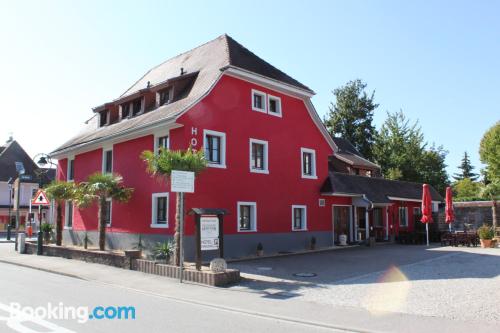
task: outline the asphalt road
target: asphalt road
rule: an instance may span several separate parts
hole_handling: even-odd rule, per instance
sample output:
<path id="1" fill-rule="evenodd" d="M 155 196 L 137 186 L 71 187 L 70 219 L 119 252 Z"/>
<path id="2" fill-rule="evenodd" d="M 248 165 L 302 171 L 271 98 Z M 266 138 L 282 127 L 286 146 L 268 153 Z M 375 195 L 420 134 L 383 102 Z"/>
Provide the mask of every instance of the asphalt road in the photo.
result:
<path id="1" fill-rule="evenodd" d="M 83 332 L 193 332 L 197 331 L 210 332 L 259 332 L 263 331 L 274 332 L 342 332 L 308 323 L 295 322 L 286 318 L 272 318 L 198 303 L 187 300 L 176 300 L 109 285 L 6 264 L 0 264 L 0 332 L 39 333 L 43 332 L 58 333 Z M 82 323 L 77 322 L 86 320 L 85 313 L 75 308 L 84 306 L 91 310 L 96 307 L 125 306 L 135 308 L 135 319 L 92 319 Z M 61 316 L 60 308 L 70 312 L 74 310 L 82 316 L 70 319 L 38 318 L 25 313 L 27 305 L 42 314 L 48 307 L 49 302 L 56 309 L 51 316 Z M 27 317 L 20 317 L 19 311 L 12 307 L 12 303 L 19 303 Z M 113 316 L 114 308 L 108 312 Z"/>

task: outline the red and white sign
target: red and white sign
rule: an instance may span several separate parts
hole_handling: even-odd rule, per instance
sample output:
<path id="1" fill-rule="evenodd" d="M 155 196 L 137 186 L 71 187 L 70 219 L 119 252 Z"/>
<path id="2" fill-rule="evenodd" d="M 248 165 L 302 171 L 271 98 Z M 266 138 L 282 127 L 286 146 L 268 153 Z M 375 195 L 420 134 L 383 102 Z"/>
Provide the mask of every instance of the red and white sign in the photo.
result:
<path id="1" fill-rule="evenodd" d="M 50 205 L 50 202 L 47 197 L 44 191 L 40 189 L 32 200 L 32 205 Z"/>

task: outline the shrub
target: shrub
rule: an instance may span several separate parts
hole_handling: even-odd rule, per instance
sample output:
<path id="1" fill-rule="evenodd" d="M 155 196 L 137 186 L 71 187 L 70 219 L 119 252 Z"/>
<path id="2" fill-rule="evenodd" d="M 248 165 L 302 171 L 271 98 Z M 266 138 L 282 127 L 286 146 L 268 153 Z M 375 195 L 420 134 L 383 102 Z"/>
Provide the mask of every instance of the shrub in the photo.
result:
<path id="1" fill-rule="evenodd" d="M 483 224 L 478 230 L 478 234 L 480 239 L 486 240 L 490 240 L 493 239 L 494 236 L 494 232 L 492 228 L 487 225 Z"/>
<path id="2" fill-rule="evenodd" d="M 165 242 L 161 242 L 157 243 L 154 249 L 154 253 L 156 258 L 169 258 L 173 252 L 174 248 L 174 243 L 170 241 L 163 241 Z"/>
<path id="3" fill-rule="evenodd" d="M 53 228 L 53 225 L 48 223 L 42 223 L 41 227 L 41 231 L 44 232 L 52 232 Z"/>

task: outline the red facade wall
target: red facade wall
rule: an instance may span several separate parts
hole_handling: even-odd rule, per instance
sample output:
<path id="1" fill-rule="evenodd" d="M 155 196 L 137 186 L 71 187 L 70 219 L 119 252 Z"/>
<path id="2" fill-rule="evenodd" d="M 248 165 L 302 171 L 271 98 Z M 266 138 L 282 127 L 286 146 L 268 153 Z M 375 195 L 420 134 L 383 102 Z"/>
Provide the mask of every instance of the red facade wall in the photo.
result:
<path id="1" fill-rule="evenodd" d="M 292 205 L 307 205 L 307 231 L 328 231 L 332 229 L 332 204 L 351 204 L 351 198 L 326 197 L 326 207 L 319 207 L 320 188 L 328 173 L 328 157 L 333 151 L 309 115 L 303 100 L 286 95 L 228 76 L 223 76 L 211 92 L 177 121 L 182 127 L 170 131 L 170 149 L 186 149 L 194 137 L 197 149 L 203 149 L 203 129 L 226 133 L 226 169 L 208 168 L 196 178 L 195 194 L 186 194 L 186 208 L 199 207 L 223 208 L 229 211 L 224 223 L 224 233 L 229 234 L 237 233 L 237 201 L 257 202 L 257 231 L 263 233 L 292 232 Z M 151 228 L 152 193 L 169 192 L 169 185 L 147 174 L 144 163 L 139 157 L 143 150 L 153 150 L 154 140 L 153 134 L 113 145 L 113 171 L 122 175 L 126 186 L 136 188 L 131 200 L 127 205 L 113 202 L 111 231 L 141 233 L 173 233 L 175 213 L 175 193 L 171 193 L 169 199 L 169 226 L 168 230 Z M 269 174 L 250 173 L 250 138 L 269 141 Z M 102 170 L 102 149 L 92 151 L 77 155 L 75 159 L 75 181 L 80 181 L 93 172 Z M 251 97 L 252 88 L 281 98 L 282 117 L 277 117 L 252 110 Z M 95 206 L 90 208 L 75 210 L 74 230 L 95 230 L 97 226 L 97 210 Z M 314 149 L 316 153 L 316 167 L 317 179 L 301 179 L 301 147 Z M 66 160 L 61 160 L 58 177 L 64 180 L 67 166 Z M 187 218 L 186 232 L 192 235 L 194 223 L 192 216 Z"/>

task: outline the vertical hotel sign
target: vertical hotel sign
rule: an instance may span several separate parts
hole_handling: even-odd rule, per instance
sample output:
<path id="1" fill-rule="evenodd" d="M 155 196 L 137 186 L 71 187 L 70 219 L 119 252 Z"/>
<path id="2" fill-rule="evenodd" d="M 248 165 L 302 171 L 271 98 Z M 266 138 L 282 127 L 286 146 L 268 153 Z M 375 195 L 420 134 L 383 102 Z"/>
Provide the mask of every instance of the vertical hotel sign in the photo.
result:
<path id="1" fill-rule="evenodd" d="M 219 220 L 217 216 L 200 216 L 200 227 L 201 249 L 202 251 L 213 250 L 219 250 Z"/>

